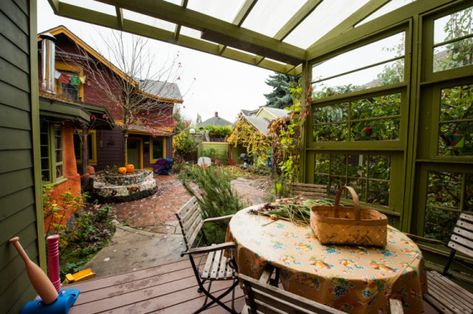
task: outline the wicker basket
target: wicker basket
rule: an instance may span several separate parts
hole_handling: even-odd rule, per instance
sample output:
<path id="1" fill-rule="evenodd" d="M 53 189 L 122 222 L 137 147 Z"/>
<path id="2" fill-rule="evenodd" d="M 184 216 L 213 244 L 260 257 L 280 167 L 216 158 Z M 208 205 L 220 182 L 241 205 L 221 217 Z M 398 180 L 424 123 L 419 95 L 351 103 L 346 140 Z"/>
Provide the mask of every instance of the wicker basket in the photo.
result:
<path id="1" fill-rule="evenodd" d="M 385 247 L 387 240 L 387 217 L 383 214 L 371 208 L 360 208 L 358 196 L 352 187 L 346 186 L 337 191 L 335 205 L 319 205 L 313 206 L 310 215 L 310 224 L 313 231 L 322 244 L 340 244 L 353 245 L 376 246 Z M 354 206 L 347 207 L 339 205 L 341 194 L 343 190 L 349 191 L 352 196 Z"/>

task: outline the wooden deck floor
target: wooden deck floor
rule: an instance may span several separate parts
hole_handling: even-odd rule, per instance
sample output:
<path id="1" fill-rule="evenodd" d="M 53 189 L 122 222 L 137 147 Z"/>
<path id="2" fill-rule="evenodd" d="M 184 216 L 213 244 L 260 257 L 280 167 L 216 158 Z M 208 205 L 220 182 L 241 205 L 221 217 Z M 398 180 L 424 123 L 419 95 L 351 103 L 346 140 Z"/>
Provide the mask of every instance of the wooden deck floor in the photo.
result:
<path id="1" fill-rule="evenodd" d="M 98 279 L 86 281 L 64 287 L 75 287 L 81 290 L 79 297 L 70 313 L 75 314 L 84 313 L 88 314 L 97 313 L 158 313 L 181 314 L 192 313 L 202 305 L 204 301 L 203 294 L 198 293 L 195 277 L 188 259 L 183 259 L 176 262 L 124 274 Z M 240 312 L 244 304 L 243 291 L 237 286 L 235 297 L 235 309 Z M 221 291 L 228 287 L 230 282 L 222 282 L 214 283 L 212 291 Z M 228 313 L 221 308 L 214 306 L 203 313 Z M 425 302 L 425 314 L 437 314 L 438 312 Z M 227 305 L 231 306 L 231 293 L 224 300 Z"/>
<path id="2" fill-rule="evenodd" d="M 83 313 L 175 313 L 191 313 L 199 308 L 204 302 L 203 294 L 197 293 L 197 286 L 195 277 L 188 259 L 184 259 L 177 262 L 115 276 L 99 279 L 86 281 L 64 287 L 74 287 L 80 289 L 81 293 L 70 313 L 74 314 Z M 243 292 L 237 287 L 235 298 L 235 308 L 239 313 L 244 306 Z M 217 292 L 223 290 L 232 283 L 228 281 L 213 283 L 212 290 Z M 203 313 L 227 313 L 216 305 Z M 231 307 L 231 293 L 223 300 Z"/>

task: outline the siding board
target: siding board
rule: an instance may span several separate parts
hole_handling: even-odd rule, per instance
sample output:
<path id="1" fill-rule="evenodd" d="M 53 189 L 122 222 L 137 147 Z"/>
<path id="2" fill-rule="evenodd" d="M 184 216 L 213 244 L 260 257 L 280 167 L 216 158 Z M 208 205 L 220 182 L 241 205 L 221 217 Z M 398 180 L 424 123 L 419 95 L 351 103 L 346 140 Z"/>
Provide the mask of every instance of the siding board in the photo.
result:
<path id="1" fill-rule="evenodd" d="M 20 238 L 21 243 L 27 249 L 27 253 L 34 248 L 37 252 L 37 246 L 36 242 L 34 238 L 36 234 L 36 227 L 34 223 L 29 225 L 24 229 L 16 233 Z M 0 273 L 3 274 L 6 268 L 18 255 L 17 251 L 13 248 L 6 242 L 0 246 L 0 253 L 4 257 L 0 261 Z M 31 239 L 29 243 L 25 239 Z"/>
<path id="2" fill-rule="evenodd" d="M 7 106 L 0 106 L 0 127 L 7 127 L 17 129 L 27 130 L 31 130 L 31 125 L 30 121 L 31 117 L 29 112 L 21 110 Z"/>
<path id="3" fill-rule="evenodd" d="M 23 32 L 24 34 L 28 34 L 29 33 L 28 26 L 28 18 L 27 20 L 25 13 L 12 1 L 0 1 L 0 10 L 14 22 L 16 26 L 20 28 Z"/>
<path id="4" fill-rule="evenodd" d="M 8 61 L 18 67 L 26 73 L 29 73 L 29 59 L 27 54 L 15 45 L 8 39 L 2 34 L 0 34 L 0 57 Z"/>
<path id="5" fill-rule="evenodd" d="M 41 230 L 41 225 L 37 225 L 37 209 L 35 191 L 40 192 L 35 184 L 35 180 L 33 164 L 33 146 L 37 151 L 38 145 L 33 145 L 33 138 L 37 139 L 39 128 L 37 100 L 36 23 L 36 0 L 0 0 L 0 138 L 0 277 L 0 313 L 18 313 L 26 301 L 32 299 L 35 295 L 26 273 L 24 266 L 15 249 L 7 241 L 13 236 L 18 235 L 30 258 L 37 264 L 44 251 L 42 235 L 39 239 L 37 230 Z M 31 50 L 35 55 L 29 55 Z M 32 125 L 37 129 L 32 131 Z"/>
<path id="6" fill-rule="evenodd" d="M 31 137 L 31 132 L 24 130 L 20 130 L 5 128 L 0 127 L 0 134 L 3 134 L 0 137 L 0 150 L 17 150 L 30 149 L 32 148 Z"/>
<path id="7" fill-rule="evenodd" d="M 14 66 L 6 60 L 0 57 L 0 73 L 8 73 L 8 75 L 2 76 L 1 80 L 4 82 L 17 87 L 28 93 L 29 91 L 29 75 L 18 68 Z"/>
<path id="8" fill-rule="evenodd" d="M 29 206 L 14 215 L 9 217 L 9 219 L 0 222 L 0 230 L 2 230 L 0 237 L 0 244 L 2 245 L 6 243 L 12 237 L 35 221 L 35 214 L 33 206 Z"/>
<path id="9" fill-rule="evenodd" d="M 28 206 L 32 206 L 34 203 L 34 198 L 32 189 L 29 187 L 6 196 L 0 199 L 0 221 L 5 219 L 12 215 L 20 209 L 26 208 Z M 12 206 L 13 203 L 16 206 Z"/>
<path id="10" fill-rule="evenodd" d="M 13 107 L 29 112 L 30 110 L 28 95 L 23 91 L 13 86 L 9 85 L 5 83 L 0 80 L 0 104 L 4 104 Z"/>
<path id="11" fill-rule="evenodd" d="M 5 196 L 16 192 L 32 186 L 33 182 L 33 175 L 31 169 L 23 169 L 25 170 L 16 171 L 3 174 L 0 175 L 0 198 Z M 4 231 L 1 228 L 0 230 Z"/>
<path id="12" fill-rule="evenodd" d="M 0 10 L 0 28 L 5 36 L 14 43 L 21 49 L 26 53 L 29 53 L 29 37 L 4 14 Z M 11 1 L 7 0 L 5 1 Z M 6 0 L 1 0 L 4 1 Z"/>

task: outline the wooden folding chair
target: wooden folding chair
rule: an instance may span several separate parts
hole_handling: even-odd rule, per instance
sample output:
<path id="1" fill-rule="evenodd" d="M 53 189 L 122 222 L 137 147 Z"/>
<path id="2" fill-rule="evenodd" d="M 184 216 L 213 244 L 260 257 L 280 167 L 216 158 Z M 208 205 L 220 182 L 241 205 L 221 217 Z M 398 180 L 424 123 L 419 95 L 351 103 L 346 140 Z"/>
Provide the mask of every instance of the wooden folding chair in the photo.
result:
<path id="1" fill-rule="evenodd" d="M 176 215 L 183 235 L 186 251 L 182 252 L 181 256 L 188 255 L 191 264 L 199 287 L 198 289 L 199 293 L 204 293 L 206 296 L 204 303 L 195 313 L 200 313 L 214 304 L 218 304 L 230 313 L 237 313 L 234 308 L 234 289 L 238 284 L 237 270 L 236 264 L 233 258 L 233 250 L 236 246 L 234 242 L 227 242 L 220 244 L 201 247 L 197 247 L 196 242 L 200 233 L 205 238 L 202 228 L 205 223 L 223 220 L 230 219 L 233 215 L 204 219 L 202 219 L 202 211 L 195 197 L 194 197 L 182 207 Z M 233 282 L 231 286 L 217 296 L 212 295 L 210 291 L 213 281 L 232 280 Z M 220 300 L 230 293 L 232 291 L 232 309 L 225 304 Z M 202 269 L 200 269 L 201 263 L 195 262 L 199 256 L 201 261 L 206 260 Z M 231 256 L 227 258 L 224 251 L 230 252 Z M 207 281 L 209 286 L 204 286 Z M 210 299 L 212 301 L 206 302 Z"/>

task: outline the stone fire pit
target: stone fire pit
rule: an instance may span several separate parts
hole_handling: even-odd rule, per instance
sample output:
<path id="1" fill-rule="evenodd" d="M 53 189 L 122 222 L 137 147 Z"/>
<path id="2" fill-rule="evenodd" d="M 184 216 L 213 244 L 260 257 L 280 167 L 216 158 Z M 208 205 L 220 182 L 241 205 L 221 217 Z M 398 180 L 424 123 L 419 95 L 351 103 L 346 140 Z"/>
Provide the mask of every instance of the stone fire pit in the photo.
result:
<path id="1" fill-rule="evenodd" d="M 153 176 L 153 172 L 149 170 L 135 170 L 135 173 L 120 174 L 116 172 L 104 171 L 97 172 L 93 184 L 93 192 L 98 199 L 104 202 L 125 202 L 140 199 L 154 194 L 157 190 L 156 182 Z"/>

